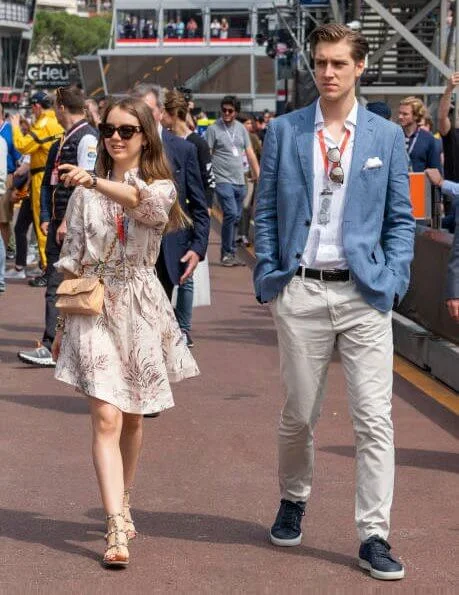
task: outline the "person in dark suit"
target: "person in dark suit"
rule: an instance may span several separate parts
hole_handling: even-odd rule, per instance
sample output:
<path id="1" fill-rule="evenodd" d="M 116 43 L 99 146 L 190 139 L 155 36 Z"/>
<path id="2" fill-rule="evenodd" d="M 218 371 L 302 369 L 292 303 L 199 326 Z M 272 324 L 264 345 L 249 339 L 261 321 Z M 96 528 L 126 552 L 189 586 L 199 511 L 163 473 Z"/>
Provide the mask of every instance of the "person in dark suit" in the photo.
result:
<path id="1" fill-rule="evenodd" d="M 193 273 L 200 260 L 204 259 L 207 249 L 210 226 L 210 220 L 195 147 L 190 143 L 172 134 L 161 126 L 161 122 L 163 110 L 163 89 L 156 85 L 141 84 L 135 87 L 133 95 L 143 100 L 150 108 L 157 123 L 161 139 L 168 159 L 171 166 L 178 191 L 179 200 L 182 208 L 191 219 L 193 225 L 187 229 L 164 236 L 156 268 L 158 276 L 169 298 L 171 298 L 174 285 L 183 284 Z"/>

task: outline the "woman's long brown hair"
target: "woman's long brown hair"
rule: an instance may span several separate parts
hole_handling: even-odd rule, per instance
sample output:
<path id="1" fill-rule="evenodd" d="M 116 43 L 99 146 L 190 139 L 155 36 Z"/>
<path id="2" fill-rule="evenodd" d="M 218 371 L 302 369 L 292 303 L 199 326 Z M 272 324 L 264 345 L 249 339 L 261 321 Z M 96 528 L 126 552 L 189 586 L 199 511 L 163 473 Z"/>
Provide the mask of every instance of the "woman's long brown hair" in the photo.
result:
<path id="1" fill-rule="evenodd" d="M 104 111 L 101 122 L 106 123 L 109 114 L 115 107 L 130 114 L 136 118 L 142 128 L 146 143 L 140 156 L 139 165 L 139 177 L 149 185 L 156 180 L 174 180 L 168 163 L 163 148 L 150 108 L 141 100 L 133 98 L 124 98 L 110 102 Z M 177 231 L 190 226 L 191 222 L 182 209 L 177 196 L 170 210 L 168 223 L 166 227 L 166 232 Z M 106 177 L 113 168 L 113 160 L 105 146 L 104 140 L 101 135 L 98 142 L 98 155 L 95 169 L 97 176 Z"/>

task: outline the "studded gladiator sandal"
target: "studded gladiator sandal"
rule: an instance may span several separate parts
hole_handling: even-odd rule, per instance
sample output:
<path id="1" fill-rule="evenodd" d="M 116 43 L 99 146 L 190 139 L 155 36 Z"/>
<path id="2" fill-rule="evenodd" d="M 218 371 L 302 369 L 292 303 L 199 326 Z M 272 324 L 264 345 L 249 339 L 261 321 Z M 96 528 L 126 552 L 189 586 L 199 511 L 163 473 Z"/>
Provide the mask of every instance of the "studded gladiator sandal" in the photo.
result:
<path id="1" fill-rule="evenodd" d="M 125 529 L 125 524 L 124 515 L 118 512 L 117 514 L 107 515 L 106 519 L 107 525 L 107 532 L 105 536 L 107 545 L 102 563 L 106 566 L 122 567 L 127 566 L 129 562 L 128 541 L 127 535 Z"/>
<path id="2" fill-rule="evenodd" d="M 128 540 L 131 540 L 135 538 L 137 534 L 130 510 L 130 490 L 128 489 L 124 491 L 123 502 L 123 513 L 125 524 L 125 530 Z"/>

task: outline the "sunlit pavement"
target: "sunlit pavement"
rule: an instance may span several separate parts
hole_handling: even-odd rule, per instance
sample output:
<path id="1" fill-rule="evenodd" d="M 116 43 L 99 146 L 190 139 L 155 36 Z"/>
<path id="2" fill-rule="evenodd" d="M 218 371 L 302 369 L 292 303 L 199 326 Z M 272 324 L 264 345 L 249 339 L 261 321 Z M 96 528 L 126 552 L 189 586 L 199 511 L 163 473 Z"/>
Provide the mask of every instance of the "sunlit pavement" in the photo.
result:
<path id="1" fill-rule="evenodd" d="M 25 281 L 11 282 L 0 300 L 0 409 L 1 489 L 0 532 L 0 593 L 275 593 L 369 593 L 384 588 L 386 592 L 454 592 L 457 584 L 457 482 L 458 462 L 456 417 L 397 375 L 393 405 L 397 452 L 397 477 L 390 542 L 406 566 L 406 578 L 399 583 L 383 584 L 368 577 L 356 564 L 358 545 L 353 519 L 354 489 L 353 435 L 347 408 L 342 371 L 336 357 L 330 369 L 326 403 L 316 433 L 317 455 L 313 493 L 305 516 L 303 545 L 279 550 L 269 544 L 267 535 L 278 505 L 276 469 L 276 430 L 282 399 L 279 383 L 276 337 L 268 309 L 257 304 L 253 295 L 250 268 L 223 268 L 218 264 L 219 246 L 214 232 L 210 249 L 213 306 L 195 310 L 193 336 L 196 346 L 193 351 L 203 375 L 175 387 L 176 407 L 157 418 L 145 420 L 145 443 L 136 487 L 133 496 L 133 512 L 140 535 L 131 545 L 131 565 L 124 571 L 105 571 L 99 562 L 103 549 L 103 517 L 90 456 L 90 431 L 86 400 L 53 378 L 52 370 L 27 367 L 16 359 L 17 350 L 31 347 L 42 334 L 45 291 L 28 287 Z"/>

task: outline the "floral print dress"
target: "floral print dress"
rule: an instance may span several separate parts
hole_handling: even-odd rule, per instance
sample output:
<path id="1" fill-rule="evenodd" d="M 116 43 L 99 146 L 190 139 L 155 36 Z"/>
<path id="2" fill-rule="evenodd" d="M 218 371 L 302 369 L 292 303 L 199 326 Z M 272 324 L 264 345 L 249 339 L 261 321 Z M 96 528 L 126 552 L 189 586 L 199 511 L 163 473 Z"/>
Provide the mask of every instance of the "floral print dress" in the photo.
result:
<path id="1" fill-rule="evenodd" d="M 170 383 L 198 375 L 199 370 L 183 338 L 171 305 L 154 270 L 169 211 L 176 197 L 175 187 L 170 180 L 158 180 L 149 185 L 139 179 L 135 170 L 127 172 L 125 181 L 139 189 L 140 201 L 136 208 L 124 209 L 98 192 L 79 187 L 73 193 L 67 208 L 67 233 L 56 268 L 62 272 L 68 271 L 75 275 L 88 277 L 96 275 L 98 263 L 106 258 L 113 243 L 114 248 L 104 268 L 103 277 L 105 289 L 103 310 L 100 316 L 67 315 L 60 353 L 54 374 L 57 379 L 74 386 L 80 392 L 112 404 L 124 412 L 139 414 L 158 412 L 174 405 Z"/>

